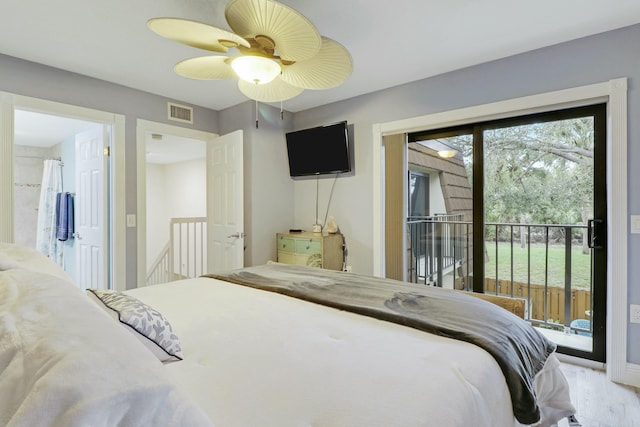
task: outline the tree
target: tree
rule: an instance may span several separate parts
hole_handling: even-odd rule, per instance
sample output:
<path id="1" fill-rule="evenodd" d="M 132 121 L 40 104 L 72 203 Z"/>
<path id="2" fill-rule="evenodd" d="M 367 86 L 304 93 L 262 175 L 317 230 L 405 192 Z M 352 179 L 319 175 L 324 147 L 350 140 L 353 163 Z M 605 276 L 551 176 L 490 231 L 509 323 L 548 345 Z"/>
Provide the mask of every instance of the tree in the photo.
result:
<path id="1" fill-rule="evenodd" d="M 573 224 L 582 222 L 583 207 L 593 205 L 593 117 L 562 120 L 484 130 L 485 218 L 487 222 L 519 223 L 524 216 L 529 223 L 550 224 Z M 451 138 L 449 142 L 456 144 L 462 151 L 466 165 L 472 165 L 472 147 L 467 136 Z M 472 173 L 471 168 L 467 166 L 468 174 Z"/>

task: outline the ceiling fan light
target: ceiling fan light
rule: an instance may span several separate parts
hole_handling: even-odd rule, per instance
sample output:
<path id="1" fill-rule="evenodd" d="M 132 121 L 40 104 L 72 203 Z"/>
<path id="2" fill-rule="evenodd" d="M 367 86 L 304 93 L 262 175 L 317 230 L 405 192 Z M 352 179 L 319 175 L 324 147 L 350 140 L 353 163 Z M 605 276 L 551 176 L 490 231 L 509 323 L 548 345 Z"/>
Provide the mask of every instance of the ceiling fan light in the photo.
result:
<path id="1" fill-rule="evenodd" d="M 245 81 L 256 84 L 265 84 L 274 80 L 281 72 L 280 65 L 276 62 L 267 58 L 259 56 L 252 56 L 241 56 L 236 58 L 231 62 L 231 66 L 238 76 Z"/>

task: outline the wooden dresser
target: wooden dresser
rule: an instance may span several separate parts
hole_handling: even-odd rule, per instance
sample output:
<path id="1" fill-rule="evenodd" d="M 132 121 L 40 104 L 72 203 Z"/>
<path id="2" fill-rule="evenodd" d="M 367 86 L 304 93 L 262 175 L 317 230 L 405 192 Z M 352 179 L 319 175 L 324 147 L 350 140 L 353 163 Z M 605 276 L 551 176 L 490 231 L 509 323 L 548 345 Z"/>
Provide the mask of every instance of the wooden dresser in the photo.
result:
<path id="1" fill-rule="evenodd" d="M 342 270 L 343 266 L 343 238 L 342 234 L 326 234 L 307 232 L 300 232 L 298 233 L 277 233 L 276 237 L 277 245 L 277 262 L 289 264 L 302 265 L 317 267 L 335 270 Z"/>

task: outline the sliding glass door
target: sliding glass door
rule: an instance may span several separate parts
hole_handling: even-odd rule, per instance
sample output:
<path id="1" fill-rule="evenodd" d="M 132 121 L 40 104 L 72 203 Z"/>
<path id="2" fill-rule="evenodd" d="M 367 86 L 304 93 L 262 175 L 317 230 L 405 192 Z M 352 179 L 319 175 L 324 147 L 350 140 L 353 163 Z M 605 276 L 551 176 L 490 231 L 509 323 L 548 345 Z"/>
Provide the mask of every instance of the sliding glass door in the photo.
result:
<path id="1" fill-rule="evenodd" d="M 527 320 L 557 343 L 563 353 L 605 362 L 606 270 L 606 122 L 606 105 L 600 104 L 411 134 L 409 138 L 409 170 L 415 169 L 439 178 L 439 193 L 431 186 L 430 199 L 441 197 L 443 208 L 418 221 L 411 217 L 407 218 L 409 232 L 418 232 L 409 240 L 416 245 L 415 256 L 406 267 L 418 272 L 423 265 L 423 274 L 410 275 L 426 283 L 523 298 L 527 305 Z M 416 242 L 431 241 L 431 245 L 419 250 Z M 444 249 L 453 248 L 453 259 Z"/>

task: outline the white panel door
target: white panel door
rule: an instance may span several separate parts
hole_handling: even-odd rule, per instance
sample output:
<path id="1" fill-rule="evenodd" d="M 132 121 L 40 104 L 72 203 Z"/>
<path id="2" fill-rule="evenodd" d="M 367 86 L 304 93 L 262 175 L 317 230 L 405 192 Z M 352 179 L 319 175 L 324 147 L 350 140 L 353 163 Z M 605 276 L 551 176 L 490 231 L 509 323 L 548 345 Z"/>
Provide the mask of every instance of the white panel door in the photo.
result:
<path id="1" fill-rule="evenodd" d="M 76 250 L 76 280 L 81 288 L 105 288 L 105 269 L 107 252 L 105 246 L 107 239 L 107 228 L 105 220 L 107 203 L 106 199 L 107 193 L 104 187 L 104 172 L 106 168 L 107 157 L 105 153 L 106 127 L 99 128 L 76 135 L 76 207 L 75 212 Z"/>
<path id="2" fill-rule="evenodd" d="M 208 268 L 210 273 L 225 271 L 243 267 L 244 263 L 243 167 L 243 136 L 242 129 L 215 139 L 207 144 L 207 211 L 209 232 L 208 237 Z"/>

